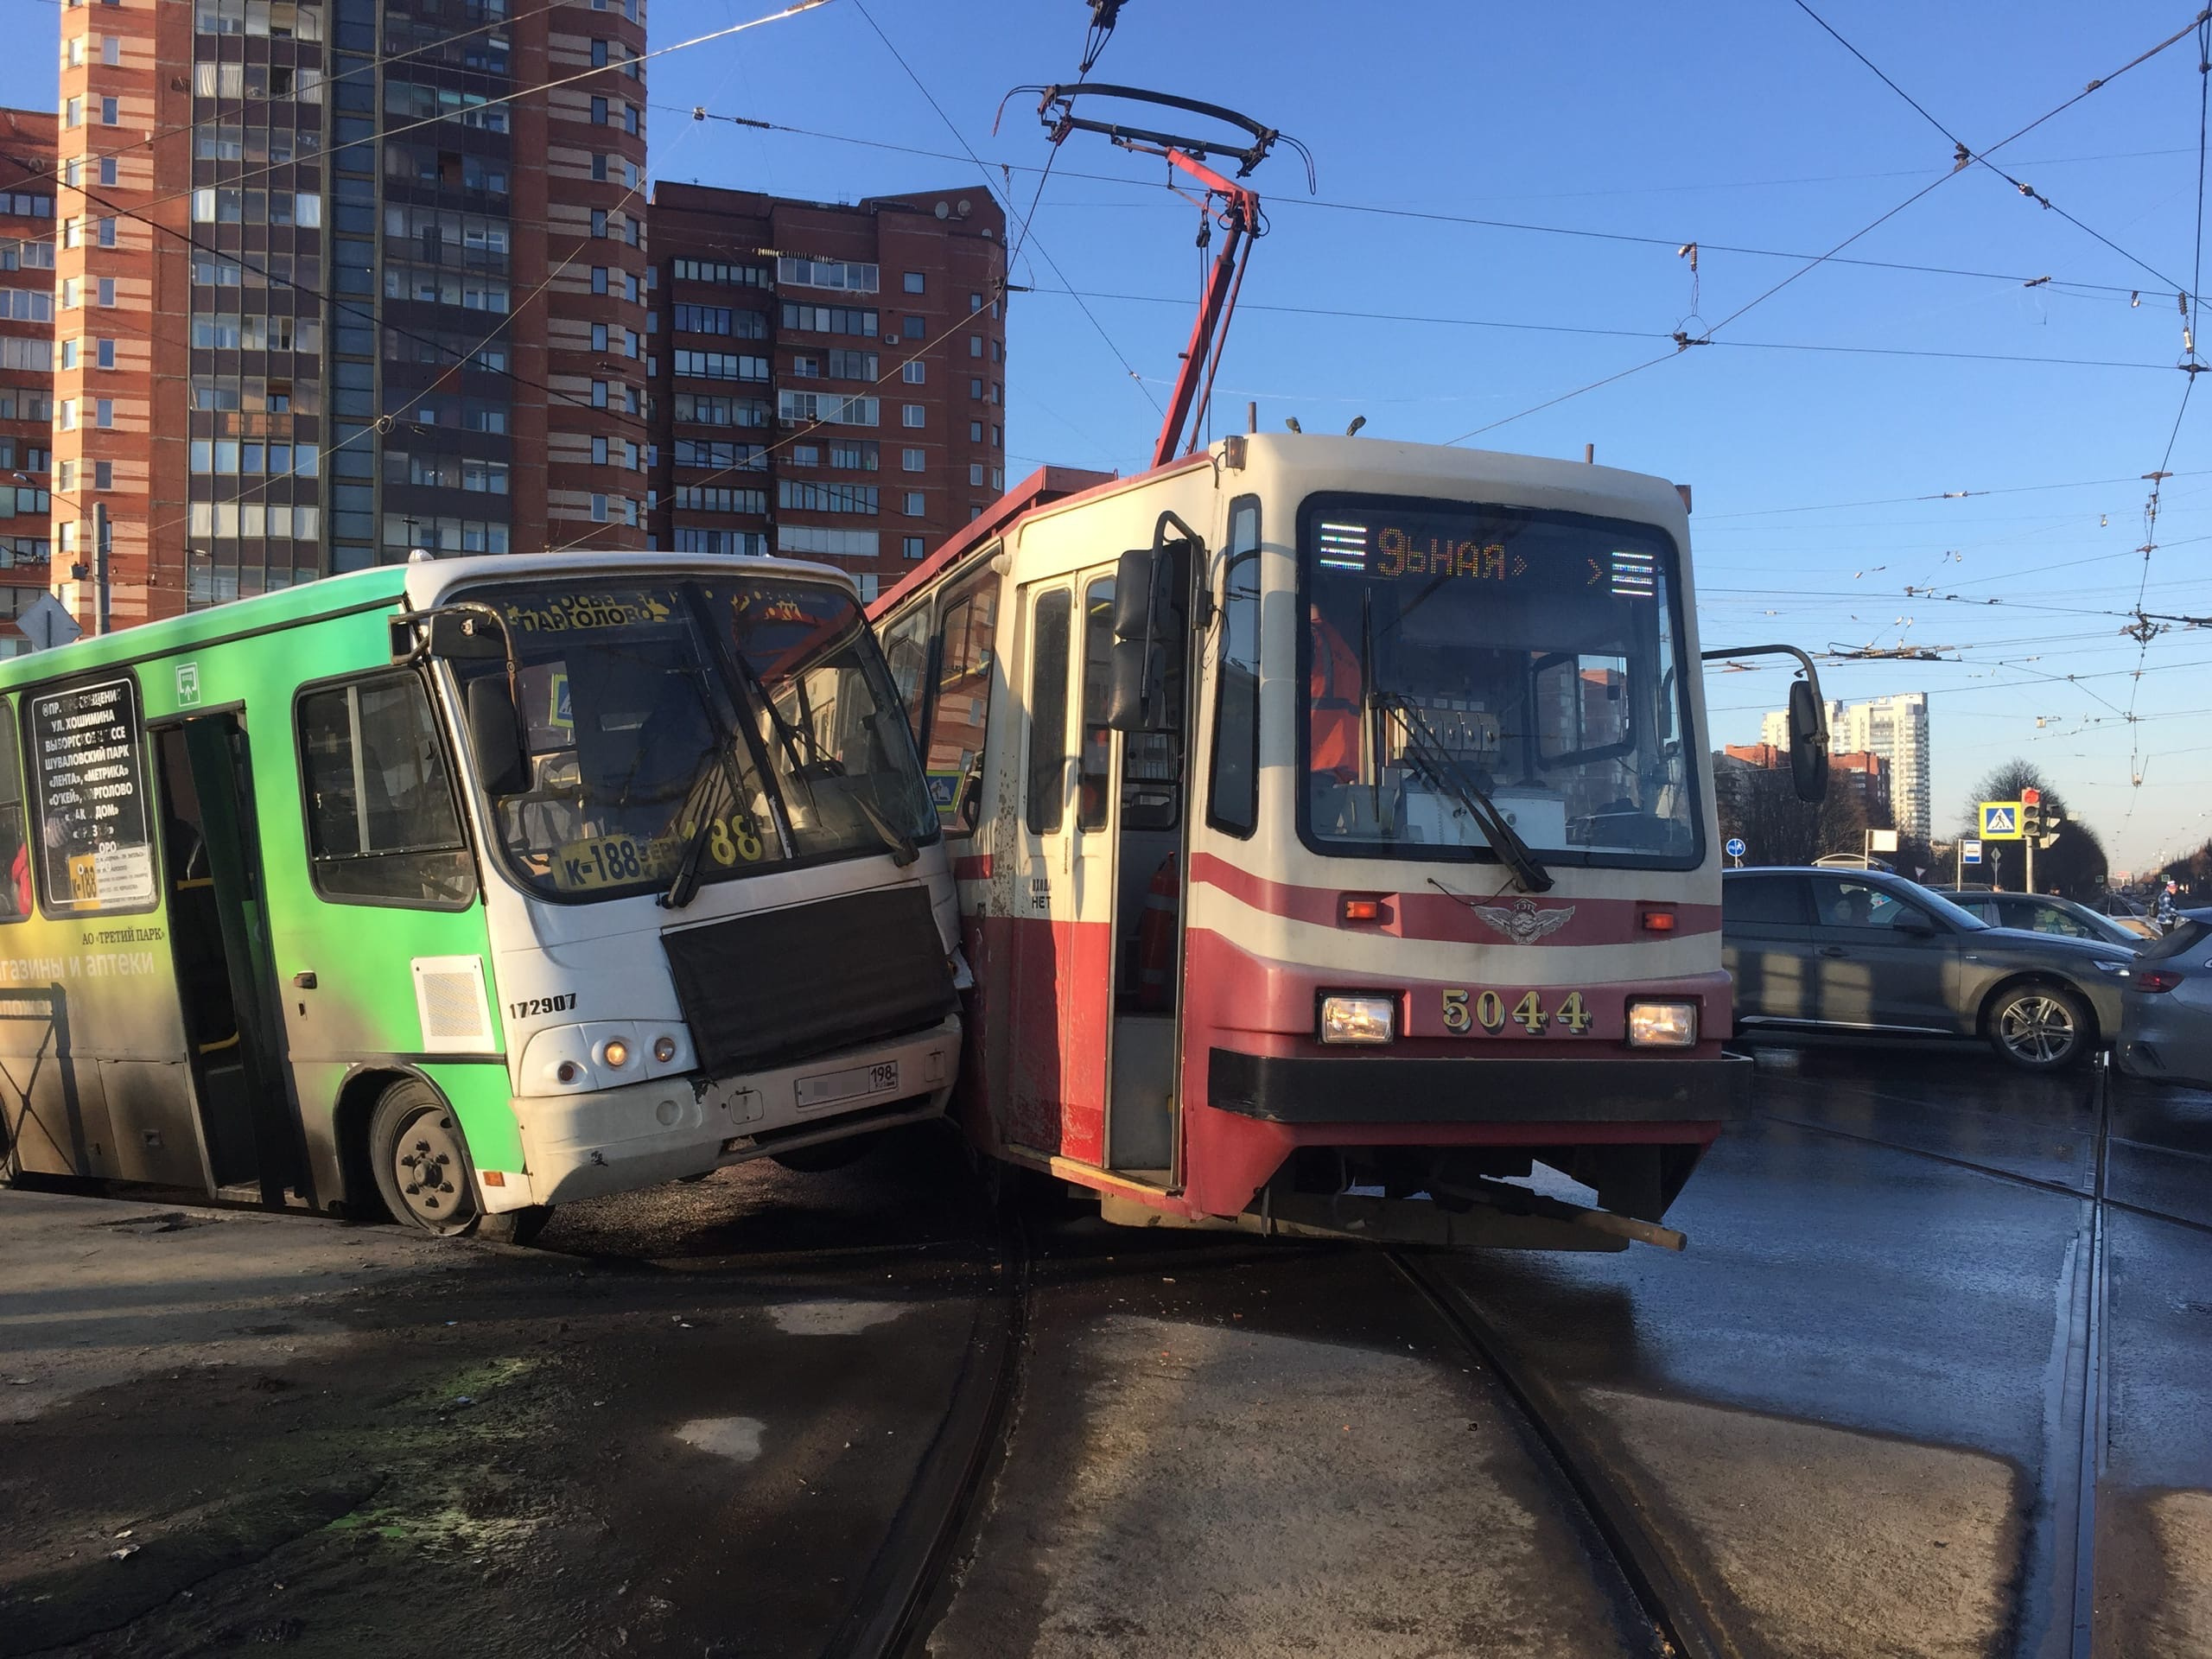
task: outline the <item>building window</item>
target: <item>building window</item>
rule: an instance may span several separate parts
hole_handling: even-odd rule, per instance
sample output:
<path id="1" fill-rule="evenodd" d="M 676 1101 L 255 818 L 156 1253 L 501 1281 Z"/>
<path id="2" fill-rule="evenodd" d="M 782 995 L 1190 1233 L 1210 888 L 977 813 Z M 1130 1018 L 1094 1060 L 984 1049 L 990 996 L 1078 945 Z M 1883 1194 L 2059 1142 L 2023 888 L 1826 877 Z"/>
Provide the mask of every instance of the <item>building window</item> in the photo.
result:
<path id="1" fill-rule="evenodd" d="M 924 272 L 908 271 L 903 274 L 902 282 L 903 291 L 909 294 L 921 294 L 925 292 L 925 280 Z"/>
<path id="2" fill-rule="evenodd" d="M 901 377 L 903 383 L 910 385 L 921 385 L 925 383 L 925 365 L 921 360 L 911 360 L 901 365 Z"/>
<path id="3" fill-rule="evenodd" d="M 969 423 L 969 439 L 971 442 L 982 443 L 983 437 L 983 423 L 972 419 Z"/>
<path id="4" fill-rule="evenodd" d="M 982 311 L 984 301 L 982 294 L 976 292 L 971 292 L 969 297 L 971 315 Z"/>
<path id="5" fill-rule="evenodd" d="M 920 536 L 906 536 L 901 538 L 902 556 L 908 560 L 918 560 L 925 556 L 925 538 Z"/>
<path id="6" fill-rule="evenodd" d="M 969 335 L 969 353 L 972 359 L 981 359 L 983 355 L 983 341 L 981 336 Z"/>
<path id="7" fill-rule="evenodd" d="M 908 315 L 903 319 L 902 330 L 904 338 L 913 340 L 921 340 L 926 337 L 926 321 L 920 316 Z"/>
<path id="8" fill-rule="evenodd" d="M 94 489 L 105 493 L 113 488 L 113 462 L 105 459 L 94 461 Z"/>
<path id="9" fill-rule="evenodd" d="M 594 295 L 602 296 L 607 294 L 607 270 L 604 267 L 593 267 L 591 270 L 591 292 Z"/>
<path id="10" fill-rule="evenodd" d="M 81 97 L 72 97 L 65 101 L 63 124 L 65 128 L 74 129 L 81 126 L 83 123 L 83 100 Z"/>
<path id="11" fill-rule="evenodd" d="M 904 492 L 902 511 L 906 517 L 926 517 L 926 506 L 925 493 L 918 491 Z"/>
<path id="12" fill-rule="evenodd" d="M 98 304 L 102 307 L 111 308 L 116 304 L 116 280 L 112 277 L 102 276 L 97 279 L 97 296 Z"/>
<path id="13" fill-rule="evenodd" d="M 925 449 L 918 448 L 904 448 L 901 452 L 901 467 L 903 471 L 910 473 L 922 473 L 927 470 L 927 457 Z"/>
<path id="14" fill-rule="evenodd" d="M 103 124 L 112 126 L 118 124 L 119 118 L 118 99 L 112 96 L 103 96 L 100 100 L 100 118 Z"/>
<path id="15" fill-rule="evenodd" d="M 65 372 L 73 370 L 79 366 L 79 342 L 74 339 L 66 339 L 60 343 L 60 368 Z"/>
<path id="16" fill-rule="evenodd" d="M 777 280 L 780 285 L 839 289 L 868 293 L 879 291 L 880 266 L 870 263 L 813 258 L 802 256 L 780 256 L 778 260 Z"/>
<path id="17" fill-rule="evenodd" d="M 984 397 L 984 382 L 980 378 L 971 377 L 970 386 L 970 398 L 979 399 Z"/>
<path id="18" fill-rule="evenodd" d="M 102 370 L 112 370 L 117 366 L 116 343 L 112 339 L 101 339 L 96 341 L 96 365 Z"/>
<path id="19" fill-rule="evenodd" d="M 603 96 L 594 96 L 590 99 L 590 124 L 604 126 L 608 123 L 608 100 Z"/>
<path id="20" fill-rule="evenodd" d="M 118 183 L 118 163 L 117 158 L 111 156 L 100 157 L 99 164 L 99 177 L 100 185 L 112 187 Z"/>
<path id="21" fill-rule="evenodd" d="M 607 350 L 608 335 L 607 326 L 603 323 L 590 324 L 591 334 L 591 349 L 595 353 L 604 353 Z"/>
<path id="22" fill-rule="evenodd" d="M 118 245 L 118 230 L 116 219 L 112 217 L 101 217 L 97 221 L 97 240 L 99 247 L 111 249 Z"/>
<path id="23" fill-rule="evenodd" d="M 914 403 L 901 405 L 901 423 L 904 427 L 917 429 L 923 427 L 925 423 L 925 407 Z"/>
<path id="24" fill-rule="evenodd" d="M 797 467 L 815 467 L 820 463 L 820 447 L 811 443 L 799 443 L 792 445 L 789 452 L 789 464 Z"/>
<path id="25" fill-rule="evenodd" d="M 594 493 L 590 496 L 590 516 L 593 521 L 601 523 L 608 522 L 607 496 L 601 493 Z"/>
<path id="26" fill-rule="evenodd" d="M 606 210 L 594 208 L 590 211 L 590 235 L 595 238 L 605 238 L 607 234 L 608 216 Z"/>
<path id="27" fill-rule="evenodd" d="M 607 383 L 597 380 L 591 383 L 591 403 L 593 407 L 603 409 L 608 406 Z"/>
<path id="28" fill-rule="evenodd" d="M 62 399 L 57 405 L 57 426 L 60 430 L 69 431 L 76 429 L 78 425 L 79 404 L 77 399 Z"/>
<path id="29" fill-rule="evenodd" d="M 608 455 L 608 440 L 603 435 L 594 435 L 590 439 L 592 464 L 595 466 L 604 466 L 607 464 Z"/>
<path id="30" fill-rule="evenodd" d="M 969 470 L 970 486 L 979 487 L 985 484 L 985 467 L 981 463 L 970 463 Z"/>
<path id="31" fill-rule="evenodd" d="M 114 400 L 108 398 L 99 398 L 95 400 L 96 427 L 104 429 L 111 429 L 114 425 Z"/>
<path id="32" fill-rule="evenodd" d="M 107 67 L 120 67 L 122 40 L 118 35 L 107 35 L 101 39 L 101 62 Z"/>

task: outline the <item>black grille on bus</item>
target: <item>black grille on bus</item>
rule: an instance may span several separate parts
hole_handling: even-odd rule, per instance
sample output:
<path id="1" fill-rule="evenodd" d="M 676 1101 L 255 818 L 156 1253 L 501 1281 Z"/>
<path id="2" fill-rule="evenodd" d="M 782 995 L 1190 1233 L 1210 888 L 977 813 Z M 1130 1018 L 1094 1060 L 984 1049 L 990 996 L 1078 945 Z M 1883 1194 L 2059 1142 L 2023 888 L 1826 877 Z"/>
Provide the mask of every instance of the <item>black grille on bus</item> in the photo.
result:
<path id="1" fill-rule="evenodd" d="M 918 887 L 860 893 L 663 933 L 663 941 L 677 994 L 702 1070 L 715 1074 L 789 1065 L 830 1052 L 933 1027 L 956 1009 L 957 998 L 926 892 Z"/>

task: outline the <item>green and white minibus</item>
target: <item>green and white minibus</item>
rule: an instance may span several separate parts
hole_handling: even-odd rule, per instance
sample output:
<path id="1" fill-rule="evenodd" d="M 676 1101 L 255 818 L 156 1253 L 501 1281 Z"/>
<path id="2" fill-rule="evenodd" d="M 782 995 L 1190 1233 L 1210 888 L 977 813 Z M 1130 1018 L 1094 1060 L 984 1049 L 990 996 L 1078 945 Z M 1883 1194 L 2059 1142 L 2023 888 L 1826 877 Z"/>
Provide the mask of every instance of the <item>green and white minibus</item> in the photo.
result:
<path id="1" fill-rule="evenodd" d="M 830 1143 L 942 1113 L 960 1056 L 957 904 L 931 804 L 896 691 L 845 575 L 791 561 L 645 554 L 416 558 L 0 663 L 0 1100 L 10 1174 L 146 1185 L 357 1217 L 384 1214 L 439 1234 L 527 1235 L 556 1203 L 702 1173 L 756 1155 L 830 1162 Z"/>

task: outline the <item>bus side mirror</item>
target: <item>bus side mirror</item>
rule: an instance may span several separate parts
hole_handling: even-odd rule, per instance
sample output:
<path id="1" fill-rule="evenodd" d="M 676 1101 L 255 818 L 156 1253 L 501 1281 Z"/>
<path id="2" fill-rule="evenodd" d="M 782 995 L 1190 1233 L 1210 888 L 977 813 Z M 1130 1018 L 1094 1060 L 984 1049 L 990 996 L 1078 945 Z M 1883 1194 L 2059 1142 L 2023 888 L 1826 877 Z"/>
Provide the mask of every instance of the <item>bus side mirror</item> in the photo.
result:
<path id="1" fill-rule="evenodd" d="M 529 785 L 530 770 L 518 712 L 504 675 L 486 672 L 468 682 L 466 696 L 467 720 L 472 750 L 485 791 L 494 798 L 522 793 Z"/>
<path id="2" fill-rule="evenodd" d="M 431 616 L 428 628 L 428 650 L 432 656 L 455 661 L 505 661 L 506 651 L 504 633 L 498 625 L 484 614 L 448 611 Z"/>
<path id="3" fill-rule="evenodd" d="M 1795 792 L 1802 802 L 1816 803 L 1824 800 L 1829 780 L 1829 734 L 1824 709 L 1815 698 L 1810 683 L 1802 679 L 1792 682 L 1789 690 L 1788 715 L 1789 760 Z"/>
<path id="4" fill-rule="evenodd" d="M 1176 722 L 1170 705 L 1169 681 L 1183 648 L 1183 603 L 1178 582 L 1189 543 L 1179 541 L 1154 548 L 1132 550 L 1122 555 L 1116 579 L 1109 727 L 1124 732 L 1167 730 Z"/>

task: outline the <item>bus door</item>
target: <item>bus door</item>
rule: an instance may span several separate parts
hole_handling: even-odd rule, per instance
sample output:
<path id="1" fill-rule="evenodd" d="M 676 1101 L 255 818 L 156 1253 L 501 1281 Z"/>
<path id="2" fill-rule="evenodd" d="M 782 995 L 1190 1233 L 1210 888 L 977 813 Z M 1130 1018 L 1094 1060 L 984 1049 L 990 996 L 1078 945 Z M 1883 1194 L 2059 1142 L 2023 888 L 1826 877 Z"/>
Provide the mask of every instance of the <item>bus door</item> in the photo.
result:
<path id="1" fill-rule="evenodd" d="M 213 1188 L 257 1186 L 262 1203 L 282 1204 L 287 1187 L 302 1188 L 299 1138 L 285 1072 L 271 967 L 245 731 L 236 713 L 217 713 L 162 727 L 155 733 L 162 800 L 163 866 L 168 874 L 170 942 L 181 997 L 188 1060 L 199 1103 L 201 1137 Z"/>

